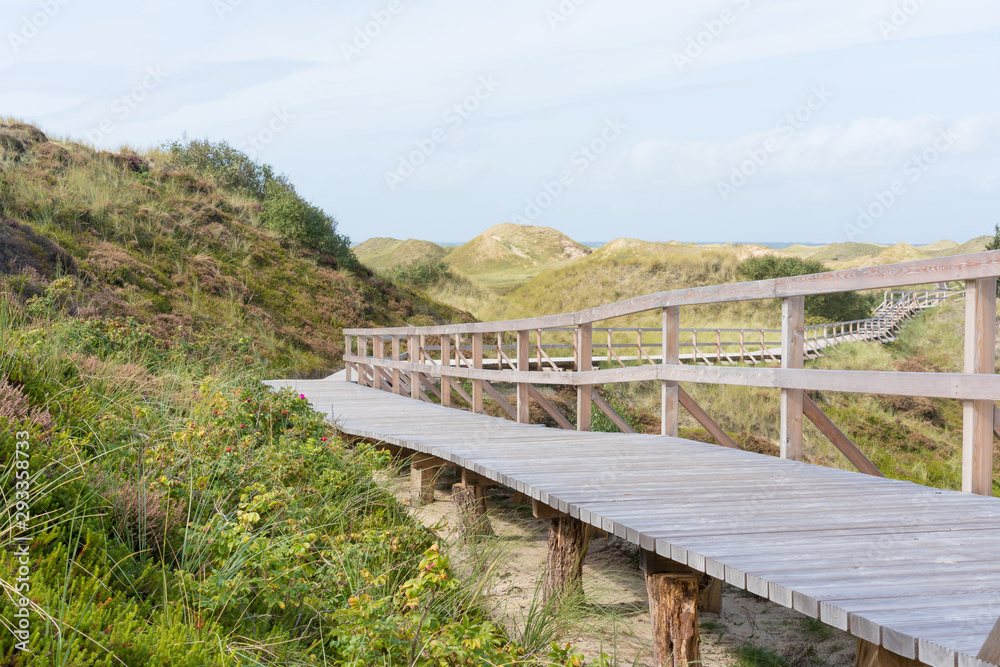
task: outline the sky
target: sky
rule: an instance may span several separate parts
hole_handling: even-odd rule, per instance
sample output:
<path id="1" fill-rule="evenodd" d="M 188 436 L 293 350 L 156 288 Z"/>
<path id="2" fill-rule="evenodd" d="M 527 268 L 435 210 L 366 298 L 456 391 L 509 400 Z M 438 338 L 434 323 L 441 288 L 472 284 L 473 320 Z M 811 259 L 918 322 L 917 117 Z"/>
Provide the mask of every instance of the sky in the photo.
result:
<path id="1" fill-rule="evenodd" d="M 991 232 L 1000 217 L 1000 4 L 994 0 L 396 0 L 351 1 L 179 0 L 155 3 L 96 0 L 1 0 L 0 16 L 0 114 L 34 122 L 52 137 L 84 141 L 106 149 L 153 147 L 183 137 L 226 141 L 289 176 L 301 194 L 337 218 L 340 230 L 357 243 L 376 235 L 463 243 L 492 225 L 508 222 L 554 227 L 585 243 L 625 237 L 693 242 L 932 242 L 946 237 L 960 242 Z"/>

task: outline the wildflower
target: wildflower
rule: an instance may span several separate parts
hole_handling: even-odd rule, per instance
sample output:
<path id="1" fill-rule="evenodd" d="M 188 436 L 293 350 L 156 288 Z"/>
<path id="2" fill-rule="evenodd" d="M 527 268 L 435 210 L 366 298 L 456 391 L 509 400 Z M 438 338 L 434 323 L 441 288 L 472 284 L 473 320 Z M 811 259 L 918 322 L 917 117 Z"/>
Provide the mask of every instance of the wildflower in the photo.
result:
<path id="1" fill-rule="evenodd" d="M 304 394 L 300 394 L 300 399 L 302 400 L 306 400 L 306 396 Z"/>
<path id="2" fill-rule="evenodd" d="M 325 437 L 321 437 L 321 441 L 326 442 L 327 440 L 328 439 L 324 436 Z"/>
<path id="3" fill-rule="evenodd" d="M 227 447 L 226 450 L 227 453 L 231 453 L 232 451 L 232 447 Z"/>

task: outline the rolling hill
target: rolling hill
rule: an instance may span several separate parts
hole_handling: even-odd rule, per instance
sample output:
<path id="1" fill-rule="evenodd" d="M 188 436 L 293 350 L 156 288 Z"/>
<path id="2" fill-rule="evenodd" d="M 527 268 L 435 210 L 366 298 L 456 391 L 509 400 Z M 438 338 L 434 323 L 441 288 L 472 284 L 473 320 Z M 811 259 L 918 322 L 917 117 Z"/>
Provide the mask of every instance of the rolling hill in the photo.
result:
<path id="1" fill-rule="evenodd" d="M 404 241 L 391 238 L 380 237 L 370 239 L 354 247 L 355 255 L 362 264 L 378 272 L 386 272 L 398 267 L 407 266 L 427 262 L 435 262 L 440 261 L 448 254 L 449 250 L 431 242 L 411 239 Z"/>
<path id="2" fill-rule="evenodd" d="M 490 228 L 467 243 L 452 250 L 444 259 L 446 264 L 461 275 L 483 285 L 496 289 L 507 289 L 522 283 L 544 270 L 587 256 L 592 250 L 554 229 L 535 226 L 524 226 L 505 223 Z"/>

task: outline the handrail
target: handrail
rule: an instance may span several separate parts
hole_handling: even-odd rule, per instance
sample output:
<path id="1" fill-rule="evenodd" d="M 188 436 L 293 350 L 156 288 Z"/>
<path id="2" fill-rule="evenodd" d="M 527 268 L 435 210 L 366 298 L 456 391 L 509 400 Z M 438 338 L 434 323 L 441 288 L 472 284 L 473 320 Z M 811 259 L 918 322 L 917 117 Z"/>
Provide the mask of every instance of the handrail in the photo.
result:
<path id="1" fill-rule="evenodd" d="M 420 327 L 397 327 L 378 330 L 382 334 L 405 335 L 427 335 L 507 332 L 577 326 L 669 307 L 805 296 L 859 290 L 872 290 L 940 282 L 952 282 L 1000 276 L 1000 251 L 987 251 L 944 258 L 939 258 L 767 280 L 690 288 L 657 293 L 570 313 L 494 322 Z M 355 328 L 343 330 L 346 335 L 372 335 L 374 329 Z"/>
<path id="2" fill-rule="evenodd" d="M 452 405 L 452 387 L 474 412 L 484 412 L 484 394 L 519 422 L 528 423 L 533 384 L 568 385 L 577 389 L 577 429 L 589 431 L 593 404 L 617 423 L 625 423 L 593 389 L 595 385 L 647 381 L 661 382 L 661 434 L 678 435 L 678 406 L 683 406 L 722 443 L 729 437 L 677 384 L 687 382 L 781 389 L 781 456 L 801 460 L 803 456 L 803 422 L 808 417 L 856 465 L 863 455 L 814 403 L 807 404 L 807 391 L 848 392 L 957 399 L 964 401 L 963 490 L 987 495 L 992 494 L 994 402 L 1000 400 L 1000 379 L 995 374 L 996 277 L 1000 275 L 1000 250 L 981 253 L 756 282 L 700 287 L 653 294 L 573 313 L 504 321 L 422 327 L 345 329 L 345 360 L 349 382 L 356 371 L 359 383 L 431 401 L 420 387 L 425 387 L 446 406 Z M 916 312 L 960 293 L 965 299 L 965 373 L 925 373 L 804 369 L 804 358 L 841 341 L 888 340 L 902 321 Z M 761 340 L 746 341 L 745 330 L 740 330 L 739 352 L 726 351 L 738 343 L 723 340 L 722 329 L 690 330 L 691 359 L 704 361 L 708 367 L 682 364 L 679 306 L 752 300 L 782 298 L 782 330 L 752 330 Z M 904 292 L 888 291 L 870 319 L 805 327 L 805 295 L 965 281 L 965 292 L 943 288 Z M 606 345 L 594 340 L 595 323 L 650 311 L 662 310 L 660 352 L 642 340 L 643 327 L 627 327 L 622 333 L 636 332 L 636 366 L 628 366 L 614 352 L 613 329 L 606 329 Z M 572 370 L 545 370 L 543 333 L 561 333 L 560 346 L 573 350 Z M 603 346 L 622 368 L 592 369 L 595 349 Z M 516 408 L 489 383 L 511 383 L 517 386 Z M 780 362 L 781 368 L 736 366 L 737 361 L 763 362 Z M 452 379 L 471 381 L 472 391 L 459 391 Z M 715 335 L 712 344 L 697 339 L 701 331 Z M 392 358 L 387 358 L 384 339 L 392 338 Z M 427 337 L 440 337 L 440 345 L 429 347 Z M 860 469 L 871 472 L 874 466 L 861 460 Z M 767 341 L 766 333 L 779 334 L 777 343 Z M 556 421 L 565 428 L 571 422 L 561 415 Z M 431 380 L 441 378 L 440 393 Z M 471 349 L 471 365 L 462 351 Z M 556 410 L 550 401 L 544 410 Z M 497 354 L 488 360 L 484 351 Z M 572 332 L 572 344 L 564 342 Z"/>

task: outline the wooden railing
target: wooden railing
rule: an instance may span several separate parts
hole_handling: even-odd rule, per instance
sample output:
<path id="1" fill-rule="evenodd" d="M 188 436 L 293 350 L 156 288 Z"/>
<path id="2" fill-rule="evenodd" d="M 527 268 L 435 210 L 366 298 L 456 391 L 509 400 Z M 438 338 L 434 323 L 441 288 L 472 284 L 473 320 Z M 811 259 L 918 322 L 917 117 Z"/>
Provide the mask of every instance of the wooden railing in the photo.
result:
<path id="1" fill-rule="evenodd" d="M 1000 250 L 966 255 L 754 282 L 692 288 L 647 295 L 578 312 L 497 322 L 417 327 L 345 330 L 347 380 L 416 398 L 482 413 L 486 395 L 517 422 L 528 423 L 530 400 L 535 400 L 563 428 L 589 430 L 594 405 L 626 433 L 633 430 L 592 388 L 596 385 L 657 380 L 661 386 L 661 434 L 677 436 L 679 408 L 684 407 L 722 446 L 737 447 L 721 427 L 678 384 L 684 382 L 775 388 L 781 391 L 780 451 L 783 458 L 802 460 L 804 418 L 808 419 L 864 473 L 881 473 L 805 392 L 810 391 L 849 392 L 958 399 L 964 401 L 963 490 L 986 495 L 992 494 L 994 401 L 1000 400 L 1000 378 L 995 377 L 996 286 L 1000 268 Z M 887 293 L 875 317 L 855 323 L 805 327 L 805 296 L 856 290 L 891 290 L 904 286 L 965 281 L 965 364 L 963 373 L 929 373 L 803 369 L 809 341 L 861 340 L 884 335 L 910 313 L 954 295 L 945 289 Z M 716 329 L 716 361 L 733 363 L 708 367 L 681 364 L 682 330 L 679 325 L 681 307 L 763 299 L 782 299 L 782 326 L 777 341 L 762 341 L 756 362 L 780 360 L 780 367 L 740 366 L 740 355 L 723 354 L 722 332 Z M 635 364 L 594 370 L 595 348 L 595 324 L 659 310 L 661 322 L 658 355 L 644 348 L 639 328 Z M 575 386 L 577 395 L 576 426 L 547 400 L 533 385 Z M 568 370 L 548 353 L 546 335 L 573 352 Z M 516 384 L 516 400 L 511 404 L 491 383 Z M 696 332 L 692 340 L 694 359 L 700 354 Z M 765 350 L 773 346 L 781 353 L 768 358 Z M 609 363 L 616 350 L 613 342 L 607 353 Z M 741 361 L 752 360 L 748 349 Z"/>

